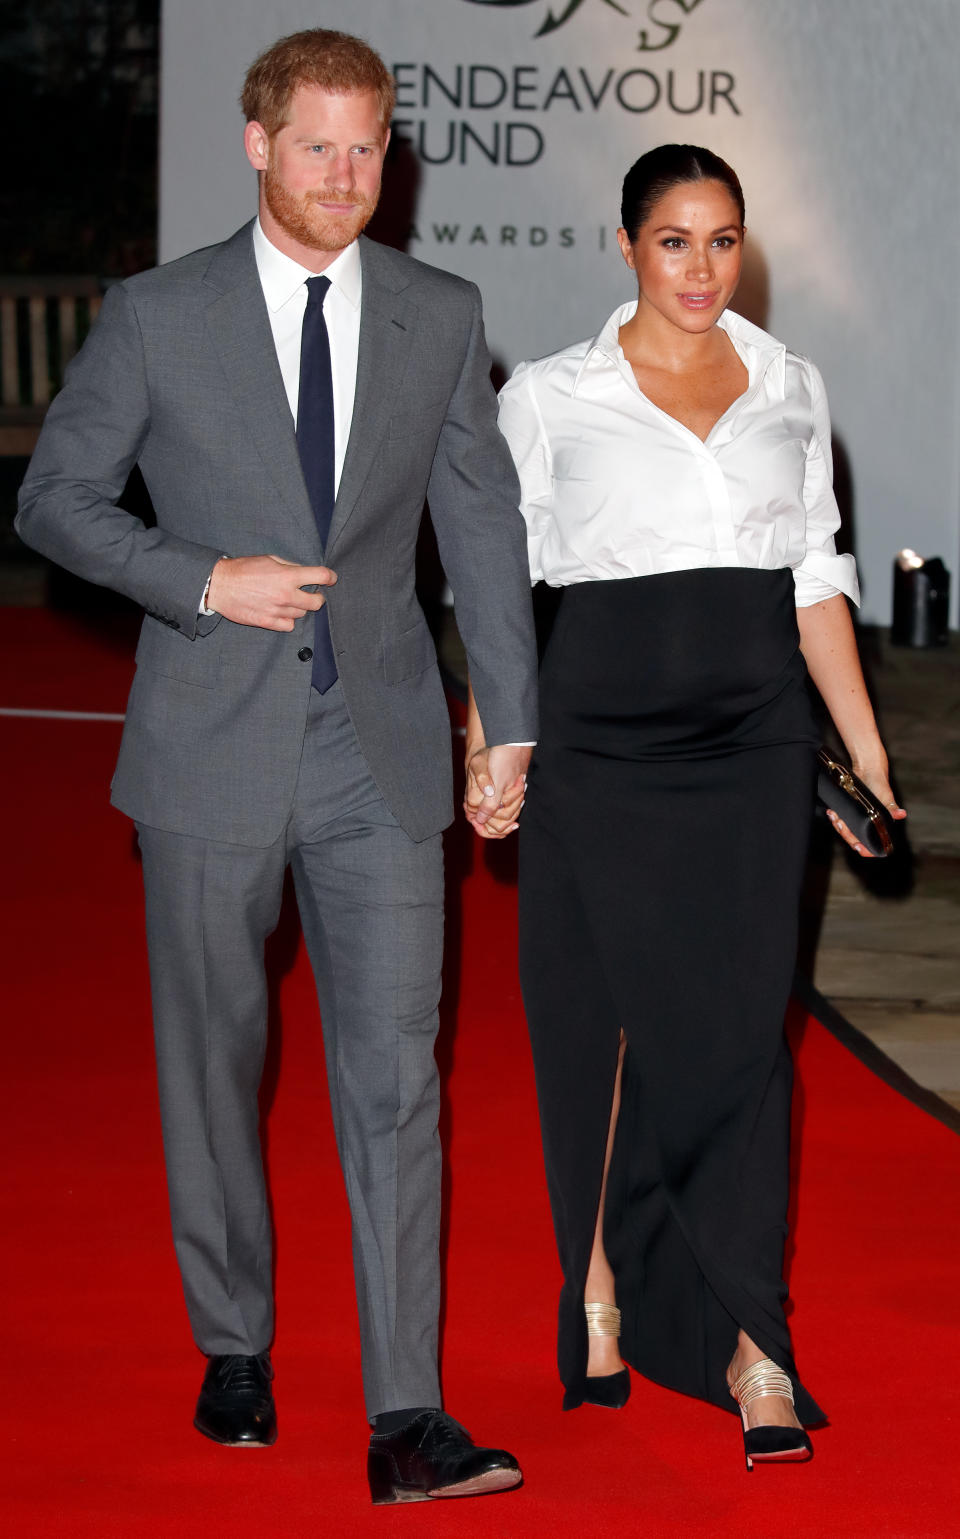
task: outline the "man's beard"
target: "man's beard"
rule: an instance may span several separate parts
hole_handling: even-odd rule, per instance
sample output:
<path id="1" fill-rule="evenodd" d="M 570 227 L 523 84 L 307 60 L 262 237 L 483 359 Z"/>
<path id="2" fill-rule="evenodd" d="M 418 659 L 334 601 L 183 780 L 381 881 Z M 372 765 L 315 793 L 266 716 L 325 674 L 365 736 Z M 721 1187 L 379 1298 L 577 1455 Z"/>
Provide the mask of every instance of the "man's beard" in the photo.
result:
<path id="1" fill-rule="evenodd" d="M 356 189 L 346 198 L 331 192 L 312 192 L 301 195 L 292 194 L 268 164 L 265 174 L 264 194 L 267 207 L 281 229 L 289 236 L 305 247 L 327 252 L 337 252 L 354 241 L 368 223 L 377 206 L 377 196 L 371 199 Z M 351 205 L 350 216 L 331 216 L 320 205 L 325 202 Z"/>

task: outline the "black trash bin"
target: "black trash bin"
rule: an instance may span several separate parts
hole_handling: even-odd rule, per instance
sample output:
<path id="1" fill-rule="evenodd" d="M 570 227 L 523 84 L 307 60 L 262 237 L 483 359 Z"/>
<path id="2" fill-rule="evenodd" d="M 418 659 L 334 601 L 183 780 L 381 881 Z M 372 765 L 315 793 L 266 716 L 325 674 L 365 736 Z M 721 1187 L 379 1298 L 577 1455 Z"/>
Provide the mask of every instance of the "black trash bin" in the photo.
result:
<path id="1" fill-rule="evenodd" d="M 940 557 L 923 559 L 911 550 L 903 550 L 895 559 L 893 569 L 893 614 L 891 641 L 896 645 L 923 648 L 946 645 L 948 641 L 948 627 L 950 575 Z"/>

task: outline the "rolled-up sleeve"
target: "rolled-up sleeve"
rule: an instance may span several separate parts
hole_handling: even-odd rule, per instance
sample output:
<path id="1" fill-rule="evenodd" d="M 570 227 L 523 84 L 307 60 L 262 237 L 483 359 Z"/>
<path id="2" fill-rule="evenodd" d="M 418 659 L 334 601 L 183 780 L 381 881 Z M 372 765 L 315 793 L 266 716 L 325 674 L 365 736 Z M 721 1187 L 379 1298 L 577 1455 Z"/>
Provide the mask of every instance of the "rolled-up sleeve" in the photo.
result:
<path id="1" fill-rule="evenodd" d="M 803 487 L 806 549 L 803 559 L 794 570 L 797 607 L 806 607 L 827 600 L 842 592 L 856 604 L 861 600 L 854 556 L 836 553 L 835 534 L 840 525 L 840 516 L 833 488 L 833 469 L 829 410 L 823 381 L 818 369 L 807 360 L 812 414 L 812 429 L 807 449 Z"/>
<path id="2" fill-rule="evenodd" d="M 520 510 L 526 524 L 531 582 L 535 584 L 543 578 L 541 551 L 550 521 L 550 506 L 553 490 L 552 464 L 545 427 L 535 398 L 529 365 L 521 362 L 501 391 L 499 397 L 499 427 L 509 446 L 521 485 Z"/>

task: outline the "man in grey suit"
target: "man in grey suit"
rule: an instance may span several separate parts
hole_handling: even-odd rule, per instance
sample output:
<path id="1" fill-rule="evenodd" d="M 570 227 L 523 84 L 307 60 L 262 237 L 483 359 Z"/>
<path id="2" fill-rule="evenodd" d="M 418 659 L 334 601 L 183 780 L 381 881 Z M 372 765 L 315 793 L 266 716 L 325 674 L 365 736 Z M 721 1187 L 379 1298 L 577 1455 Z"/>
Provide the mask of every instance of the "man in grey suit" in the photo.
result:
<path id="1" fill-rule="evenodd" d="M 390 1502 L 500 1490 L 521 1480 L 514 1457 L 479 1446 L 442 1410 L 438 1374 L 440 1154 L 435 1054 L 442 937 L 442 830 L 452 817 L 449 720 L 431 639 L 414 592 L 414 550 L 427 495 L 487 739 L 470 768 L 489 793 L 479 824 L 517 796 L 535 734 L 535 658 L 524 535 L 512 462 L 499 432 L 475 287 L 360 236 L 377 203 L 394 84 L 373 50 L 345 34 L 317 29 L 282 39 L 250 68 L 244 88 L 246 154 L 259 175 L 259 217 L 226 241 L 114 286 L 49 415 L 21 493 L 18 527 L 25 541 L 85 578 L 125 592 L 146 609 L 112 800 L 136 821 L 142 852 L 162 1119 L 175 1242 L 195 1340 L 209 1359 L 195 1417 L 199 1431 L 224 1444 L 268 1445 L 277 1436 L 269 1352 L 273 1331 L 270 1233 L 256 1106 L 266 1036 L 265 939 L 277 923 L 284 871 L 290 863 L 319 997 L 335 1128 L 351 1209 L 373 1501 Z M 153 529 L 116 505 L 132 466 L 139 463 L 157 514 Z"/>

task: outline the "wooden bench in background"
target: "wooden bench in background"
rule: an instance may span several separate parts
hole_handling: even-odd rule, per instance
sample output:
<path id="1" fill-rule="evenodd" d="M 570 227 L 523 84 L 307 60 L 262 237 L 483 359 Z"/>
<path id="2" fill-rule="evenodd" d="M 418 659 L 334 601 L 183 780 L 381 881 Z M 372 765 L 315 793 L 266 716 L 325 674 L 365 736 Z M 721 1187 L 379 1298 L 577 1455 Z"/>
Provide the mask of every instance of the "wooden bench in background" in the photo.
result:
<path id="1" fill-rule="evenodd" d="M 80 276 L 0 276 L 0 456 L 29 456 L 34 449 L 47 406 L 62 382 L 64 369 L 84 338 L 101 305 L 103 285 L 99 278 Z"/>

